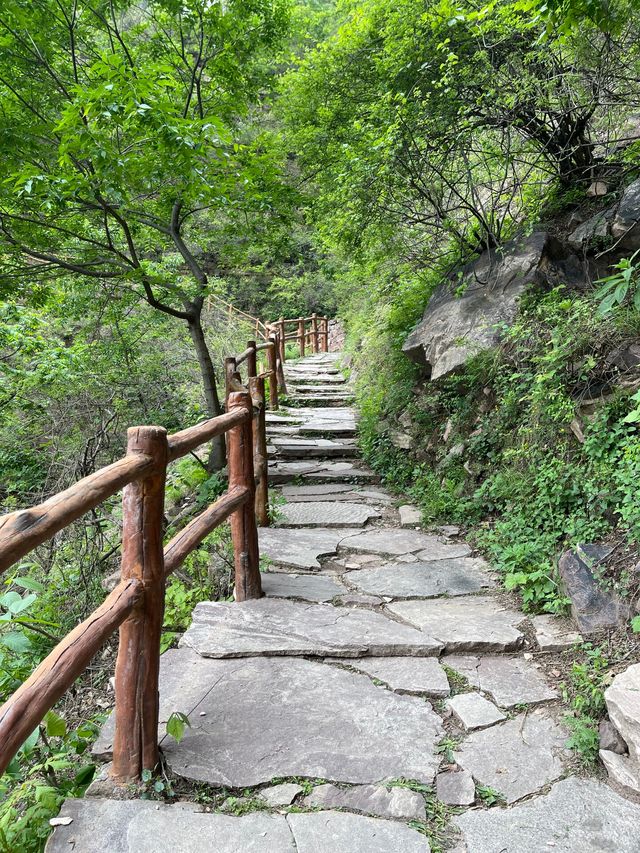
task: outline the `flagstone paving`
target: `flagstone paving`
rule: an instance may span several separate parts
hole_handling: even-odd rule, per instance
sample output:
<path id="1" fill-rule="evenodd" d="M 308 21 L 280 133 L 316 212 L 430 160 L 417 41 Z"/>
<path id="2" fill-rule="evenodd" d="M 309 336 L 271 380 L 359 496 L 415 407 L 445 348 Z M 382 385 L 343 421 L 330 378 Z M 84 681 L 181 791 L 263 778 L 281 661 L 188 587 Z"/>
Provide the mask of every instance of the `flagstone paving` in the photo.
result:
<path id="1" fill-rule="evenodd" d="M 167 651 L 161 660 L 159 736 L 169 772 L 203 786 L 224 791 L 217 806 L 106 799 L 100 787 L 90 799 L 66 801 L 61 813 L 70 823 L 56 828 L 47 846 L 48 853 L 134 853 L 214 850 L 225 853 L 427 853 L 433 848 L 463 853 L 637 853 L 640 807 L 601 782 L 573 774 L 558 692 L 546 681 L 540 661 L 577 640 L 570 625 L 550 617 L 527 618 L 499 589 L 492 570 L 450 526 L 431 532 L 420 529 L 420 513 L 378 486 L 378 477 L 355 456 L 356 412 L 345 404 L 353 393 L 341 370 L 339 353 L 321 353 L 285 366 L 291 407 L 267 413 L 271 486 L 280 490 L 277 525 L 259 530 L 265 598 L 247 602 L 199 603 L 178 648 Z M 190 723 L 180 744 L 166 734 L 166 722 L 175 711 L 187 714 Z M 108 761 L 112 746 L 113 720 L 107 720 L 93 753 Z M 487 809 L 476 789 L 492 789 L 497 803 Z M 242 816 L 224 813 L 224 802 L 240 804 Z M 447 813 L 445 803 L 467 809 Z"/>

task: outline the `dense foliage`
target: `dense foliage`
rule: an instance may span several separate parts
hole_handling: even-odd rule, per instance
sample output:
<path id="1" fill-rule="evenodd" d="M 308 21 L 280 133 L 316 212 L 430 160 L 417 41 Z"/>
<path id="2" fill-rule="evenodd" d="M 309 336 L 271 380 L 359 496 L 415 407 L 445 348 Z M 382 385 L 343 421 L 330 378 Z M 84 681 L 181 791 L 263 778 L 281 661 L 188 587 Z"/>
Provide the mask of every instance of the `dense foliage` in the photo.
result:
<path id="1" fill-rule="evenodd" d="M 420 504 L 427 522 L 462 523 L 531 611 L 560 612 L 566 605 L 555 575 L 558 554 L 569 545 L 606 538 L 635 554 L 640 532 L 635 486 L 640 472 L 638 387 L 610 381 L 610 352 L 640 336 L 639 257 L 619 250 L 585 264 L 584 287 L 529 292 L 497 350 L 478 356 L 455 375 L 433 383 L 400 350 L 435 288 L 481 252 L 541 222 L 563 239 L 571 213 L 602 211 L 639 172 L 640 30 L 637 0 L 501 0 L 483 5 L 464 0 L 299 0 L 184 0 L 98 0 L 6 0 L 0 11 L 0 395 L 0 502 L 4 512 L 37 502 L 121 455 L 127 425 L 158 422 L 172 430 L 221 411 L 218 387 L 224 355 L 243 349 L 254 330 L 218 310 L 218 296 L 263 319 L 317 312 L 340 315 L 347 327 L 361 412 L 361 449 L 390 485 Z M 0 689 L 3 697 L 15 689 L 55 641 L 95 607 L 119 562 L 120 508 L 116 497 L 23 561 L 4 578 L 0 606 Z M 0 783 L 0 850 L 41 850 L 49 818 L 66 795 L 80 795 L 94 772 L 85 754 L 101 710 L 109 706 L 110 649 L 100 663 L 32 736 Z M 187 626 L 194 603 L 230 595 L 228 544 L 222 531 L 202 546 L 168 587 L 163 649 Z M 166 534 L 224 489 L 223 448 L 218 442 L 209 460 L 191 458 L 170 469 Z M 577 666 L 565 691 L 578 720 L 573 737 L 593 756 L 606 659 L 597 647 Z M 594 410 L 580 409 L 585 388 L 608 387 Z M 633 594 L 632 578 L 624 574 L 601 579 L 624 595 Z M 412 437 L 411 453 L 393 444 L 399 425 Z M 607 195 L 584 201 L 595 181 Z"/>

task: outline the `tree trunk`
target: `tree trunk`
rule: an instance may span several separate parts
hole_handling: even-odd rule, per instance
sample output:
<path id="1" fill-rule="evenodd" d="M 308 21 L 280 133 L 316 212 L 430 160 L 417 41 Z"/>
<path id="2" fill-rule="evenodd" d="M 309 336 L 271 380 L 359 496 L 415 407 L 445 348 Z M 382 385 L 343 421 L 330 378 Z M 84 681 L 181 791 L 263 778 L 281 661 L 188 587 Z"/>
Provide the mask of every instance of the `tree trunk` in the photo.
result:
<path id="1" fill-rule="evenodd" d="M 210 417 L 217 417 L 222 413 L 213 364 L 201 322 L 202 305 L 192 304 L 189 311 L 188 328 L 194 345 L 201 374 L 207 410 Z M 225 466 L 226 458 L 224 436 L 216 436 L 212 441 L 211 452 L 208 463 L 208 470 L 212 472 L 220 470 Z"/>

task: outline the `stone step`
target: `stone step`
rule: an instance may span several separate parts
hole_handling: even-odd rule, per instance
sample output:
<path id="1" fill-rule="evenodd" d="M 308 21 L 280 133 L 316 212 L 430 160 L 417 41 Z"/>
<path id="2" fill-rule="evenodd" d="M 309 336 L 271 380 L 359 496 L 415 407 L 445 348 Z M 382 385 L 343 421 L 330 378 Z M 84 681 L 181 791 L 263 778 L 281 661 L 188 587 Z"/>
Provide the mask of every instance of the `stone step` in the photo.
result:
<path id="1" fill-rule="evenodd" d="M 288 405 L 294 409 L 298 405 L 306 407 L 314 406 L 321 407 L 329 407 L 334 406 L 338 408 L 354 401 L 353 395 L 326 395 L 321 397 L 311 394 L 302 394 L 292 397 L 288 397 Z"/>
<path id="2" fill-rule="evenodd" d="M 353 465 L 347 462 L 327 462 L 295 461 L 272 461 L 268 470 L 269 482 L 275 485 L 290 483 L 298 481 L 317 484 L 334 482 L 369 483 L 378 483 L 380 478 L 373 472 L 366 468 Z"/>
<path id="3" fill-rule="evenodd" d="M 68 825 L 57 827 L 46 845 L 47 853 L 106 853 L 202 853 L 207 850 L 222 853 L 326 853 L 338 850 L 342 853 L 390 853 L 401 850 L 405 853 L 429 853 L 427 839 L 416 830 L 396 821 L 331 810 L 287 814 L 260 812 L 239 816 L 205 812 L 202 806 L 186 803 L 167 804 L 150 801 L 130 800 L 116 801 L 96 798 L 83 800 L 71 799 L 64 802 L 60 817 L 69 819 Z"/>
<path id="4" fill-rule="evenodd" d="M 355 458 L 358 454 L 358 449 L 354 441 L 347 441 L 337 442 L 329 439 L 317 438 L 288 438 L 275 436 L 269 439 L 275 450 L 276 455 L 291 458 L 306 458 L 310 457 L 331 458 Z"/>
<path id="5" fill-rule="evenodd" d="M 328 528 L 332 527 L 345 528 L 351 527 L 358 528 L 362 527 L 371 519 L 380 518 L 380 512 L 368 504 L 345 501 L 300 502 L 288 504 L 279 508 L 279 516 L 276 526 L 294 528 Z"/>

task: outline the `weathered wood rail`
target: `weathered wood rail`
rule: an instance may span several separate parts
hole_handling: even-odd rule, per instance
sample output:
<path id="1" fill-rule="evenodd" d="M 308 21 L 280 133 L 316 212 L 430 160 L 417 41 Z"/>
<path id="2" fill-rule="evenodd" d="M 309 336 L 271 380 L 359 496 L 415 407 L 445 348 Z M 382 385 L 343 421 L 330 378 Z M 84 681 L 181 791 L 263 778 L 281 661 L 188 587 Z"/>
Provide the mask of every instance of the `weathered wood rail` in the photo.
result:
<path id="1" fill-rule="evenodd" d="M 14 694 L 0 707 L 0 775 L 4 772 L 21 745 L 86 668 L 96 653 L 118 628 L 119 642 L 115 675 L 115 725 L 112 776 L 118 782 L 136 781 L 145 769 L 154 770 L 159 760 L 158 736 L 160 639 L 163 623 L 166 579 L 215 528 L 230 518 L 234 555 L 236 601 L 242 601 L 262 596 L 259 566 L 258 526 L 268 525 L 268 466 L 265 421 L 265 379 L 269 384 L 269 407 L 278 409 L 278 393 L 286 391 L 283 370 L 286 341 L 296 339 L 302 356 L 308 346 L 314 352 L 328 350 L 328 320 L 324 317 L 285 319 L 266 325 L 247 314 L 262 342 L 250 341 L 244 353 L 225 360 L 226 413 L 169 436 L 161 426 L 139 426 L 128 429 L 127 455 L 38 505 L 0 517 L 0 573 L 123 488 L 121 581 L 94 612 L 62 639 Z M 227 442 L 228 490 L 164 545 L 163 539 L 165 486 L 168 465 L 223 433 Z M 247 385 L 242 384 L 239 368 L 246 363 Z M 285 330 L 294 323 L 297 332 L 288 335 Z M 258 357 L 265 360 L 258 371 Z"/>

